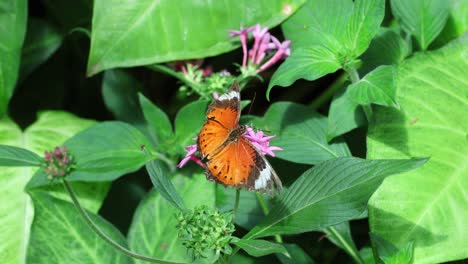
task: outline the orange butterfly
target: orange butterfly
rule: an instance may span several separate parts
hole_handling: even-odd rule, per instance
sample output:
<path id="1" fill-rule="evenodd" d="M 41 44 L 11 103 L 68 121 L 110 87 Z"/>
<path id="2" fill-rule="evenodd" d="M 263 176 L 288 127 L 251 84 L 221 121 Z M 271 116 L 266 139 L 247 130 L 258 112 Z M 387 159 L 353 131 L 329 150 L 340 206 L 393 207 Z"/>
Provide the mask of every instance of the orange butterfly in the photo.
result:
<path id="1" fill-rule="evenodd" d="M 221 183 L 226 186 L 240 187 L 244 187 L 250 191 L 272 191 L 275 184 L 278 191 L 281 192 L 282 188 L 281 181 L 269 163 L 256 147 L 243 136 L 246 130 L 244 126 L 239 125 L 240 111 L 240 96 L 238 83 L 236 81 L 228 92 L 219 96 L 209 107 L 207 111 L 207 118 L 197 138 L 197 146 L 202 158 L 206 165 L 206 174 L 208 179 Z"/>

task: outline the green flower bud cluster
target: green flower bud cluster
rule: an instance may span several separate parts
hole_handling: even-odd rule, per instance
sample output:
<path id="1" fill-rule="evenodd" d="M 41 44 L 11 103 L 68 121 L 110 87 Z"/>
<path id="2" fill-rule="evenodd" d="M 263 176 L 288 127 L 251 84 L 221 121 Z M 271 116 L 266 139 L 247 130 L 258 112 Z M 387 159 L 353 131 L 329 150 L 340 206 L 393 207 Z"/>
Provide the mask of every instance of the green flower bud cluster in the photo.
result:
<path id="1" fill-rule="evenodd" d="M 235 230 L 233 222 L 233 216 L 231 212 L 219 213 L 218 209 L 212 209 L 204 205 L 197 207 L 192 211 L 190 211 L 178 214 L 178 221 L 179 237 L 182 241 L 183 245 L 190 251 L 195 259 L 202 257 L 205 258 L 214 254 L 218 255 L 222 253 L 225 254 L 230 254 L 232 250 L 230 243 L 233 238 L 232 234 Z"/>

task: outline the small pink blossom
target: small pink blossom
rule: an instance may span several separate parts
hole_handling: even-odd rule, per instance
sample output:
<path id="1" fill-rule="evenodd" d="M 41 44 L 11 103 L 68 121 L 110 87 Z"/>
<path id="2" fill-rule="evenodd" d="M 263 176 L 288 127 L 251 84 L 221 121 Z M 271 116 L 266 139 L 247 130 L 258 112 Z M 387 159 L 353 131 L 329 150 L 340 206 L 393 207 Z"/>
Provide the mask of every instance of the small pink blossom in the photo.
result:
<path id="1" fill-rule="evenodd" d="M 195 162 L 199 165 L 203 167 L 205 167 L 205 165 L 203 163 L 195 154 L 197 150 L 197 146 L 198 145 L 194 144 L 186 147 L 185 146 L 186 153 L 187 151 L 186 155 L 180 162 L 177 166 L 178 168 L 182 168 L 189 160 L 193 160 Z M 196 138 L 192 139 L 195 140 L 196 140 Z"/>
<path id="2" fill-rule="evenodd" d="M 240 30 L 229 30 L 229 36 L 230 38 L 238 36 L 240 38 L 241 44 L 243 51 L 244 55 L 243 60 L 242 67 L 245 67 L 247 63 L 247 45 L 248 33 L 252 31 L 254 29 L 253 27 L 243 28 L 242 25 Z"/>
<path id="3" fill-rule="evenodd" d="M 230 30 L 229 37 L 239 36 L 242 45 L 243 55 L 242 69 L 243 67 L 245 71 L 249 72 L 250 65 L 254 67 L 253 71 L 257 74 L 263 71 L 290 55 L 290 48 L 291 41 L 287 40 L 283 42 L 279 42 L 276 38 L 269 33 L 267 27 L 263 28 L 258 24 L 257 24 L 249 28 L 241 28 L 241 30 Z M 247 48 L 247 41 L 249 32 L 251 32 L 254 39 L 253 47 L 249 50 Z M 270 58 L 265 62 L 266 58 Z"/>
<path id="4" fill-rule="evenodd" d="M 245 139 L 246 138 L 255 146 L 261 151 L 263 155 L 267 154 L 273 157 L 275 157 L 275 155 L 273 151 L 279 151 L 283 150 L 282 148 L 275 146 L 270 146 L 270 140 L 274 138 L 276 136 L 265 136 L 263 131 L 259 130 L 256 134 L 254 131 L 251 127 L 247 126 L 246 127 L 246 132 L 244 135 Z"/>

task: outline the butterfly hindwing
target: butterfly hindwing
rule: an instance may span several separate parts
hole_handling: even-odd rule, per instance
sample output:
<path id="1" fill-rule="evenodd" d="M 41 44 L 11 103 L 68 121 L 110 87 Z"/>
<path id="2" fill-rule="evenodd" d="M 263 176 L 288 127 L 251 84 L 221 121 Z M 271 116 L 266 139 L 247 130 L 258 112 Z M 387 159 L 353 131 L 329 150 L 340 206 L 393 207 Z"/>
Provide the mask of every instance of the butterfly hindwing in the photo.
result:
<path id="1" fill-rule="evenodd" d="M 238 187 L 244 187 L 250 190 L 262 191 L 272 190 L 275 183 L 279 191 L 281 191 L 281 183 L 277 177 L 276 174 L 268 162 L 248 140 L 241 136 L 238 140 L 227 144 L 223 149 L 214 155 L 207 163 L 207 174 L 209 178 L 226 185 Z"/>

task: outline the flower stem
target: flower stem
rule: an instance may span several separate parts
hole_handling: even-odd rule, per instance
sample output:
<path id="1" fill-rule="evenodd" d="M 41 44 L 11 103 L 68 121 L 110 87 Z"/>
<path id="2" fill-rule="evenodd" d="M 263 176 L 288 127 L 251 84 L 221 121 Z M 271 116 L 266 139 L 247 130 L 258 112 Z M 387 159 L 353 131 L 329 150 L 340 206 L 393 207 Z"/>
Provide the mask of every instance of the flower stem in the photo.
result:
<path id="1" fill-rule="evenodd" d="M 79 202 L 76 195 L 73 190 L 70 184 L 64 179 L 62 181 L 65 188 L 69 194 L 75 206 L 78 210 L 80 214 L 84 219 L 91 229 L 104 240 L 109 244 L 118 250 L 127 255 L 133 258 L 138 259 L 149 262 L 158 263 L 164 263 L 171 264 L 173 263 L 178 264 L 178 262 L 174 262 L 157 259 L 150 257 L 141 255 L 131 251 L 128 249 L 122 246 L 115 241 L 104 233 L 93 221 Z"/>
<path id="2" fill-rule="evenodd" d="M 237 189 L 236 191 L 235 202 L 233 211 L 234 217 L 235 219 L 237 211 L 239 206 L 240 194 L 240 189 Z"/>
<path id="3" fill-rule="evenodd" d="M 355 247 L 347 243 L 346 241 L 340 234 L 333 226 L 329 226 L 331 227 L 327 227 L 327 229 L 329 232 L 334 234 L 336 238 L 340 241 L 343 246 L 345 251 L 350 255 L 357 264 L 363 264 L 365 263 L 358 252 L 357 252 Z"/>
<path id="4" fill-rule="evenodd" d="M 263 197 L 260 193 L 256 192 L 256 196 L 259 203 L 265 216 L 269 213 L 269 209 L 268 206 L 265 201 Z M 275 235 L 275 241 L 279 243 L 283 243 L 282 237 L 279 235 Z"/>
<path id="5" fill-rule="evenodd" d="M 352 83 L 357 83 L 360 79 L 359 74 L 355 66 L 353 65 L 354 66 L 346 67 L 345 66 L 345 70 L 348 74 Z M 370 105 L 362 105 L 362 107 L 366 116 L 368 123 L 371 123 L 373 119 L 373 114 L 372 109 Z"/>
<path id="6" fill-rule="evenodd" d="M 346 80 L 347 74 L 343 73 L 321 94 L 309 105 L 314 110 L 318 109 L 333 96 L 336 91 L 337 90 L 341 87 Z"/>

